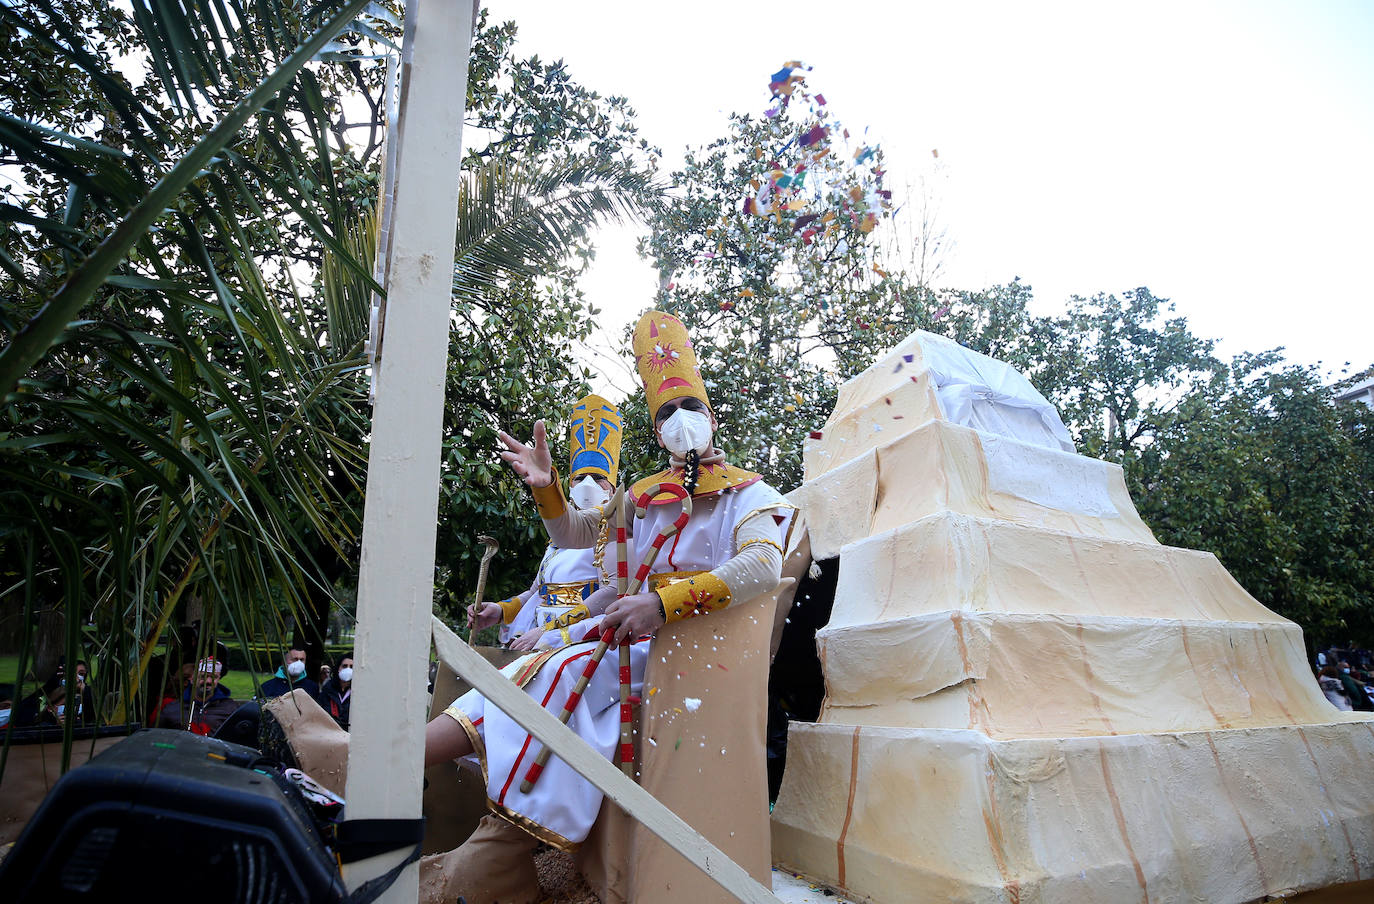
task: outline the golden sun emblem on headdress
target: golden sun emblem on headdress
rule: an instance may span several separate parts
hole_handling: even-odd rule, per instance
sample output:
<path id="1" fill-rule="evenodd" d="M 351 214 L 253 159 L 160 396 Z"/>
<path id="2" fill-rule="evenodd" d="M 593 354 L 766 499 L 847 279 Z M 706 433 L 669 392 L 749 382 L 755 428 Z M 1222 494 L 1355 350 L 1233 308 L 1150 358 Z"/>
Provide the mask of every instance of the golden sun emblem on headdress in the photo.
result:
<path id="1" fill-rule="evenodd" d="M 672 365 L 680 359 L 680 352 L 674 349 L 670 343 L 662 342 L 654 344 L 646 356 L 648 365 L 654 372 L 661 372 Z"/>
<path id="2" fill-rule="evenodd" d="M 683 324 L 675 317 L 660 311 L 652 310 L 644 314 L 636 325 L 632 345 L 639 378 L 644 387 L 651 416 L 655 416 L 663 402 L 686 396 L 697 398 L 709 407 L 709 402 L 698 366 L 694 345 Z"/>

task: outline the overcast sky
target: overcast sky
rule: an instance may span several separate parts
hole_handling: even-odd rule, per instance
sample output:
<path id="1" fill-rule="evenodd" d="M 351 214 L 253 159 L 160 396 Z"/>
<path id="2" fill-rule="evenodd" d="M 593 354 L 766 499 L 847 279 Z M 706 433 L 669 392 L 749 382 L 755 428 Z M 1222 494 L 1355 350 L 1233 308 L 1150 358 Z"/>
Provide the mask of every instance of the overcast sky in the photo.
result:
<path id="1" fill-rule="evenodd" d="M 976 289 L 1019 276 L 1034 287 L 1039 313 L 1058 311 L 1068 296 L 1144 286 L 1173 300 L 1199 336 L 1221 339 L 1223 355 L 1285 346 L 1291 361 L 1317 363 L 1337 376 L 1347 360 L 1355 371 L 1373 363 L 1374 290 L 1368 266 L 1374 253 L 1374 2 L 1007 3 L 851 2 L 554 2 L 550 0 L 490 0 L 491 17 L 519 23 L 519 51 L 566 60 L 574 78 L 597 91 L 628 96 L 647 140 L 663 148 L 670 169 L 684 149 L 721 136 L 729 111 L 759 112 L 768 104 L 767 77 L 789 58 L 814 66 L 808 82 L 851 129 L 867 126 L 886 152 L 891 184 L 897 188 L 931 173 L 931 148 L 940 150 L 940 211 L 955 247 L 945 262 L 944 285 Z M 655 274 L 633 254 L 634 228 L 604 231 L 589 289 L 616 327 L 652 300 Z"/>

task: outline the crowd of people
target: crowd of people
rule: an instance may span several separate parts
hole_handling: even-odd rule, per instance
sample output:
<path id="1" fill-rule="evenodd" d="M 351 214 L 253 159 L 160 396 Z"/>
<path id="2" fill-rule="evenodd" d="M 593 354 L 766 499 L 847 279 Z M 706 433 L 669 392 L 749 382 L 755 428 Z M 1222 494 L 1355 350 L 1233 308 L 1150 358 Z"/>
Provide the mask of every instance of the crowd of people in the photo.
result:
<path id="1" fill-rule="evenodd" d="M 1337 708 L 1344 711 L 1374 711 L 1374 671 L 1370 671 L 1374 663 L 1374 655 L 1371 651 L 1358 648 L 1352 643 L 1345 648 L 1334 647 L 1318 653 L 1314 663 L 1319 685 L 1325 697 Z"/>
<path id="2" fill-rule="evenodd" d="M 69 686 L 65 663 L 61 663 L 39 689 L 26 696 L 16 705 L 10 700 L 0 700 L 0 728 L 13 721 L 16 727 L 44 727 L 61 725 L 69 718 L 78 728 L 96 724 L 97 713 L 90 685 L 90 667 L 85 661 L 78 660 L 72 671 Z"/>
<path id="3" fill-rule="evenodd" d="M 208 657 L 183 668 L 179 695 L 166 694 L 150 718 L 149 724 L 165 728 L 182 728 L 204 735 L 212 735 L 246 703 L 234 700 L 222 683 L 225 667 L 222 658 Z M 285 652 L 273 676 L 261 684 L 251 703 L 255 705 L 300 689 L 314 699 L 343 729 L 348 730 L 354 659 L 350 651 L 339 658 L 337 673 L 328 663 L 322 664 L 318 681 L 307 676 L 306 650 L 293 646 Z"/>
<path id="4" fill-rule="evenodd" d="M 227 651 L 221 643 L 214 654 L 182 665 L 180 669 L 169 674 L 162 695 L 150 707 L 145 724 L 153 727 L 185 729 L 203 735 L 212 735 L 246 703 L 256 704 L 302 688 L 346 731 L 349 727 L 354 656 L 350 651 L 339 658 L 337 671 L 327 662 L 321 666 L 318 682 L 306 676 L 306 650 L 294 647 L 286 651 L 275 674 L 259 686 L 251 701 L 235 700 L 222 681 L 227 669 L 225 662 Z M 55 727 L 70 720 L 78 727 L 93 727 L 101 722 L 91 687 L 90 666 L 78 660 L 69 677 L 64 663 L 37 689 L 15 705 L 10 701 L 0 701 L 0 728 L 12 721 L 16 728 Z"/>

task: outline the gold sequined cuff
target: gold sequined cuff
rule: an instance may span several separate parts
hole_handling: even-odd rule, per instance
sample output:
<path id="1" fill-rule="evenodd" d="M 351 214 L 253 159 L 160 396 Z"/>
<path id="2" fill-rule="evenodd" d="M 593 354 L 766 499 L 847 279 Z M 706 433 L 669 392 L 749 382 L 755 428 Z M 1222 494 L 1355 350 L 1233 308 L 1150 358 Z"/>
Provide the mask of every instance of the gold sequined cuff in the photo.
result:
<path id="1" fill-rule="evenodd" d="M 512 623 L 522 608 L 524 604 L 518 595 L 496 603 L 502 608 L 502 622 L 508 625 Z"/>
<path id="2" fill-rule="evenodd" d="M 590 612 L 587 606 L 583 604 L 577 604 L 567 612 L 550 621 L 546 627 L 561 630 L 590 616 Z"/>
<path id="3" fill-rule="evenodd" d="M 662 601 L 666 621 L 670 623 L 725 608 L 731 601 L 731 591 L 724 581 L 708 571 L 675 583 L 664 586 L 656 590 Z"/>
<path id="4" fill-rule="evenodd" d="M 564 515 L 567 511 L 567 503 L 563 493 L 556 468 L 551 468 L 552 479 L 549 485 L 542 487 L 531 487 L 540 518 L 546 521 L 556 520 Z"/>

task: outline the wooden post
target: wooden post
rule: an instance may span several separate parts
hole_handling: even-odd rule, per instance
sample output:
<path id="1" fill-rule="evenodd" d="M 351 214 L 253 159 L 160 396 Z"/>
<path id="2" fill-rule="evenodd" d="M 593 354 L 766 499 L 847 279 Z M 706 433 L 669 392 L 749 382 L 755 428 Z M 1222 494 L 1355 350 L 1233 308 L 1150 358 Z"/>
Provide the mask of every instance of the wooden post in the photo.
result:
<path id="1" fill-rule="evenodd" d="M 384 92 L 381 105 L 385 111 L 384 158 L 379 188 L 377 218 L 377 239 L 373 272 L 374 279 L 384 287 L 389 277 L 390 248 L 398 135 L 399 101 L 399 62 L 394 55 L 388 55 Z M 369 388 L 369 403 L 375 405 L 378 367 L 380 363 L 384 325 L 384 300 L 379 292 L 371 293 L 371 304 L 369 314 L 369 334 L 364 347 L 372 371 Z"/>
<path id="2" fill-rule="evenodd" d="M 464 105 L 473 17 L 472 4 L 450 0 L 408 0 L 405 17 L 394 204 L 389 249 L 384 359 L 378 363 L 360 571 L 352 727 L 346 799 L 350 819 L 421 817 L 424 725 L 438 499 L 442 421 Z M 396 852 L 345 866 L 344 877 L 351 889 L 399 863 L 408 852 Z M 413 904 L 418 895 L 418 866 L 410 866 L 380 900 Z"/>

